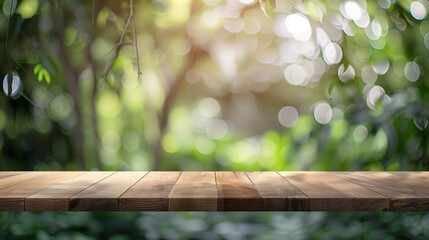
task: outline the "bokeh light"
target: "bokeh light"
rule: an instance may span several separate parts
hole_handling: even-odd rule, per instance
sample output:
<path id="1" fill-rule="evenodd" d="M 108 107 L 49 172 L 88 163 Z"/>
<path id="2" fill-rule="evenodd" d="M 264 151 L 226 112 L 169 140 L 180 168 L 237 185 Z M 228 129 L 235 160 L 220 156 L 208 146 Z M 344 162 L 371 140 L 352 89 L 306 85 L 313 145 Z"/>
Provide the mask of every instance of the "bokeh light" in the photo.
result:
<path id="1" fill-rule="evenodd" d="M 208 137 L 212 139 L 218 140 L 223 138 L 227 136 L 228 132 L 228 127 L 224 120 L 218 119 L 212 119 L 214 120 L 210 120 L 207 125 L 205 131 Z"/>
<path id="2" fill-rule="evenodd" d="M 116 132 L 112 131 L 107 131 L 102 137 L 102 143 L 103 147 L 107 152 L 112 153 L 116 153 L 120 150 L 121 146 L 121 140 L 119 136 Z"/>
<path id="3" fill-rule="evenodd" d="M 333 114 L 333 112 L 331 106 L 325 102 L 320 102 L 316 104 L 314 110 L 314 117 L 317 122 L 321 124 L 326 124 L 330 122 L 332 118 Z"/>
<path id="4" fill-rule="evenodd" d="M 221 107 L 219 103 L 216 99 L 212 98 L 206 98 L 202 100 L 201 100 L 199 104 L 199 110 L 200 112 L 204 117 L 211 118 L 218 116 L 221 112 Z"/>
<path id="5" fill-rule="evenodd" d="M 20 4 L 18 8 L 17 7 L 17 12 L 21 15 L 23 19 L 27 19 L 33 17 L 37 11 L 39 6 L 39 1 L 37 0 L 23 0 Z"/>
<path id="6" fill-rule="evenodd" d="M 425 5 L 422 2 L 418 1 L 413 1 L 410 6 L 410 12 L 413 17 L 418 20 L 423 20 L 426 18 L 427 14 L 427 9 Z"/>
<path id="7" fill-rule="evenodd" d="M 286 81 L 292 85 L 305 85 L 306 83 L 306 71 L 303 66 L 302 66 L 299 64 L 291 64 L 285 69 L 284 74 Z"/>
<path id="8" fill-rule="evenodd" d="M 387 59 L 374 63 L 372 66 L 373 71 L 379 75 L 383 75 L 386 74 L 389 69 L 390 65 L 389 61 Z"/>
<path id="9" fill-rule="evenodd" d="M 286 106 L 281 109 L 278 114 L 278 119 L 281 124 L 286 127 L 290 128 L 295 126 L 298 121 L 299 117 L 299 114 L 295 107 L 290 106 Z"/>
<path id="10" fill-rule="evenodd" d="M 382 101 L 385 95 L 385 90 L 380 86 L 376 86 L 373 86 L 369 91 L 367 95 L 367 99 L 366 101 L 369 108 L 374 109 L 375 109 L 377 103 L 380 99 Z"/>
<path id="11" fill-rule="evenodd" d="M 347 68 L 346 69 L 343 63 L 338 69 L 338 75 L 340 79 L 342 82 L 346 82 L 350 80 L 355 78 L 355 71 L 352 65 L 347 66 Z"/>
<path id="12" fill-rule="evenodd" d="M 361 125 L 358 125 L 353 131 L 352 135 L 355 142 L 362 142 L 366 140 L 368 135 L 368 130 L 365 126 Z"/>
<path id="13" fill-rule="evenodd" d="M 250 5 L 255 3 L 257 1 L 255 0 L 239 0 L 240 2 L 246 5 Z"/>
<path id="14" fill-rule="evenodd" d="M 404 70 L 404 74 L 407 80 L 411 82 L 415 82 L 419 79 L 420 75 L 421 74 L 419 65 L 415 62 L 408 62 L 405 66 Z"/>
<path id="15" fill-rule="evenodd" d="M 311 38 L 312 34 L 312 29 L 310 24 L 308 20 L 304 15 L 296 13 L 297 14 L 292 14 L 288 15 L 285 19 L 285 25 L 287 29 L 291 34 L 293 38 L 297 40 L 302 42 L 307 41 Z"/>
<path id="16" fill-rule="evenodd" d="M 345 5 L 341 5 L 344 9 L 344 16 L 351 20 L 355 21 L 359 20 L 362 16 L 362 10 L 358 3 L 354 1 L 347 1 L 343 4 Z"/>
<path id="17" fill-rule="evenodd" d="M 323 58 L 328 65 L 338 64 L 342 59 L 342 51 L 341 47 L 336 43 L 330 42 L 323 48 Z"/>
<path id="18" fill-rule="evenodd" d="M 371 84 L 375 82 L 378 78 L 377 72 L 376 72 L 372 66 L 371 66 L 365 65 L 367 66 L 362 67 L 361 72 L 362 79 L 367 83 Z"/>
<path id="19" fill-rule="evenodd" d="M 70 95 L 68 94 L 63 94 L 55 97 L 50 104 L 48 108 L 48 114 L 51 119 L 55 121 L 61 121 L 65 119 L 70 116 L 70 115 L 73 111 L 73 101 Z"/>
<path id="20" fill-rule="evenodd" d="M 216 149 L 216 145 L 214 141 L 211 139 L 204 137 L 200 137 L 195 140 L 195 146 L 197 150 L 198 151 L 202 154 L 207 155 L 213 154 Z"/>
<path id="21" fill-rule="evenodd" d="M 21 79 L 17 73 L 16 72 L 7 73 L 3 80 L 3 90 L 6 96 L 10 96 L 12 99 L 16 99 L 20 97 L 23 88 L 22 84 Z"/>

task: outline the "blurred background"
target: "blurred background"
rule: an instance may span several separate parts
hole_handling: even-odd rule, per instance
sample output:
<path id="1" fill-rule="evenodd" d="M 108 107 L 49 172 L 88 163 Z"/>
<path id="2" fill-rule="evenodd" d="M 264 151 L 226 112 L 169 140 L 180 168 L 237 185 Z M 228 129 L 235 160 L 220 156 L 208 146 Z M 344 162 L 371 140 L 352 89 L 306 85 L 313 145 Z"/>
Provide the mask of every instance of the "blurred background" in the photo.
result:
<path id="1" fill-rule="evenodd" d="M 181 0 L 113 1 L 0 0 L 0 79 L 3 87 L 0 96 L 0 170 L 217 170 L 240 171 L 285 170 L 427 170 L 429 166 L 429 28 L 427 0 L 334 0 L 328 1 L 312 0 L 298 1 L 294 6 L 287 0 Z M 0 238 L 123 239 L 129 236 L 152 239 L 167 238 L 247 239 L 252 237 L 271 239 L 289 237 L 296 239 L 354 237 L 404 239 L 429 238 L 429 214 L 305 213 L 96 213 L 1 213 Z"/>

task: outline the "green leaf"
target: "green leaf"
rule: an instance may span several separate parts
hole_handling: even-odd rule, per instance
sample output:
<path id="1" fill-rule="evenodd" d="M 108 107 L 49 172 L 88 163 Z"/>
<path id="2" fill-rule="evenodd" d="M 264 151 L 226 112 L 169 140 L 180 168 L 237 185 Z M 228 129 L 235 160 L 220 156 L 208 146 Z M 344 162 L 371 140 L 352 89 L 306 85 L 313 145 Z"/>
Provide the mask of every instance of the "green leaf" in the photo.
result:
<path id="1" fill-rule="evenodd" d="M 260 5 L 261 9 L 267 17 L 274 17 L 276 14 L 275 10 L 276 6 L 276 0 L 259 0 Z"/>
<path id="2" fill-rule="evenodd" d="M 41 82 L 43 79 L 43 71 L 39 71 L 38 75 L 37 76 L 38 81 Z"/>
<path id="3" fill-rule="evenodd" d="M 51 77 L 48 71 L 46 69 L 43 74 L 44 76 L 45 81 L 49 84 L 51 83 Z"/>
<path id="4" fill-rule="evenodd" d="M 51 82 L 51 76 L 48 70 L 41 65 L 42 64 L 37 64 L 34 69 L 34 74 L 37 75 L 37 78 L 39 82 L 42 82 L 44 79 L 49 85 Z"/>
<path id="5" fill-rule="evenodd" d="M 42 67 L 42 65 L 41 64 L 37 64 L 34 68 L 34 74 L 35 74 L 39 73 Z"/>

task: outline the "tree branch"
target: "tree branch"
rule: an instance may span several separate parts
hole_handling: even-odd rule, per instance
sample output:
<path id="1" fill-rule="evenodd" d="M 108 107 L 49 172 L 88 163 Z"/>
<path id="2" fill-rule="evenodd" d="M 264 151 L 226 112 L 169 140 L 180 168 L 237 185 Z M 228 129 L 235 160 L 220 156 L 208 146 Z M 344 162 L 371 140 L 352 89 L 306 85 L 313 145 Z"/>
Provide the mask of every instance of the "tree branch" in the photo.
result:
<path id="1" fill-rule="evenodd" d="M 186 75 L 189 69 L 194 65 L 197 54 L 197 51 L 194 45 L 189 53 L 186 61 L 177 74 L 175 79 L 169 88 L 167 92 L 166 97 L 164 101 L 160 111 L 158 115 L 158 121 L 160 133 L 158 138 L 153 147 L 153 170 L 158 170 L 160 169 L 163 157 L 162 150 L 162 139 L 167 129 L 168 123 L 170 117 L 171 109 L 176 98 L 178 92 L 181 86 L 186 80 Z"/>
<path id="2" fill-rule="evenodd" d="M 106 70 L 104 74 L 103 75 L 103 80 L 99 83 L 98 87 L 100 87 L 106 81 L 115 61 L 118 57 L 120 53 L 121 50 L 125 44 L 125 41 L 124 41 L 126 33 L 130 27 L 131 23 L 133 24 L 134 42 L 136 53 L 137 61 L 138 75 L 139 77 L 141 73 L 140 68 L 140 63 L 138 49 L 137 42 L 137 38 L 135 26 L 134 15 L 134 5 L 133 0 L 130 0 L 129 4 L 130 6 L 129 15 L 125 26 L 120 37 L 119 38 L 116 45 L 107 53 L 107 55 L 114 51 L 114 55 L 112 59 L 108 65 Z"/>
<path id="3" fill-rule="evenodd" d="M 140 61 L 139 54 L 137 34 L 135 22 L 135 18 L 133 16 L 132 20 L 133 26 L 134 44 L 136 54 L 136 58 L 137 72 L 138 73 L 137 80 L 139 81 L 142 74 L 140 67 Z"/>
<path id="4" fill-rule="evenodd" d="M 56 42 L 58 47 L 59 53 L 59 59 L 64 67 L 65 75 L 70 89 L 70 93 L 73 99 L 74 103 L 74 108 L 76 115 L 76 126 L 74 129 L 74 150 L 80 164 L 81 169 L 86 169 L 86 161 L 84 153 L 84 146 L 83 123 L 83 118 L 81 108 L 81 93 L 78 78 L 79 80 L 79 73 L 76 68 L 74 68 L 68 57 L 66 49 L 64 45 L 64 28 L 58 25 L 61 21 L 57 10 L 53 7 L 55 4 L 53 0 L 50 1 L 51 12 L 53 19 L 57 19 L 54 22 L 54 29 L 58 34 L 58 38 L 56 38 Z"/>

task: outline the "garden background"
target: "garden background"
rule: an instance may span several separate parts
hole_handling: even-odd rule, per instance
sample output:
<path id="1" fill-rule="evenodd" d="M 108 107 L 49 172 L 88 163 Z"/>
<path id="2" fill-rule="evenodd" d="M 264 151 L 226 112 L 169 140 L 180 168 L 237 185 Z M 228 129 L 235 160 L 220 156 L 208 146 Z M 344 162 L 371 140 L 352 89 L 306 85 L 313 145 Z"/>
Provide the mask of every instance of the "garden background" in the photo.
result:
<path id="1" fill-rule="evenodd" d="M 0 73 L 3 92 L 0 96 L 0 170 L 103 170 L 236 171 L 315 170 L 332 171 L 427 170 L 429 166 L 429 23 L 427 19 L 429 4 L 426 0 L 334 0 L 328 1 L 312 0 L 298 1 L 293 7 L 289 0 L 219 0 L 76 1 L 2 0 L 0 4 Z M 429 237 L 429 215 L 424 213 L 116 213 L 0 213 L 0 239 L 125 239 L 130 238 L 167 239 L 250 239 L 366 238 L 371 239 L 425 239 Z"/>

